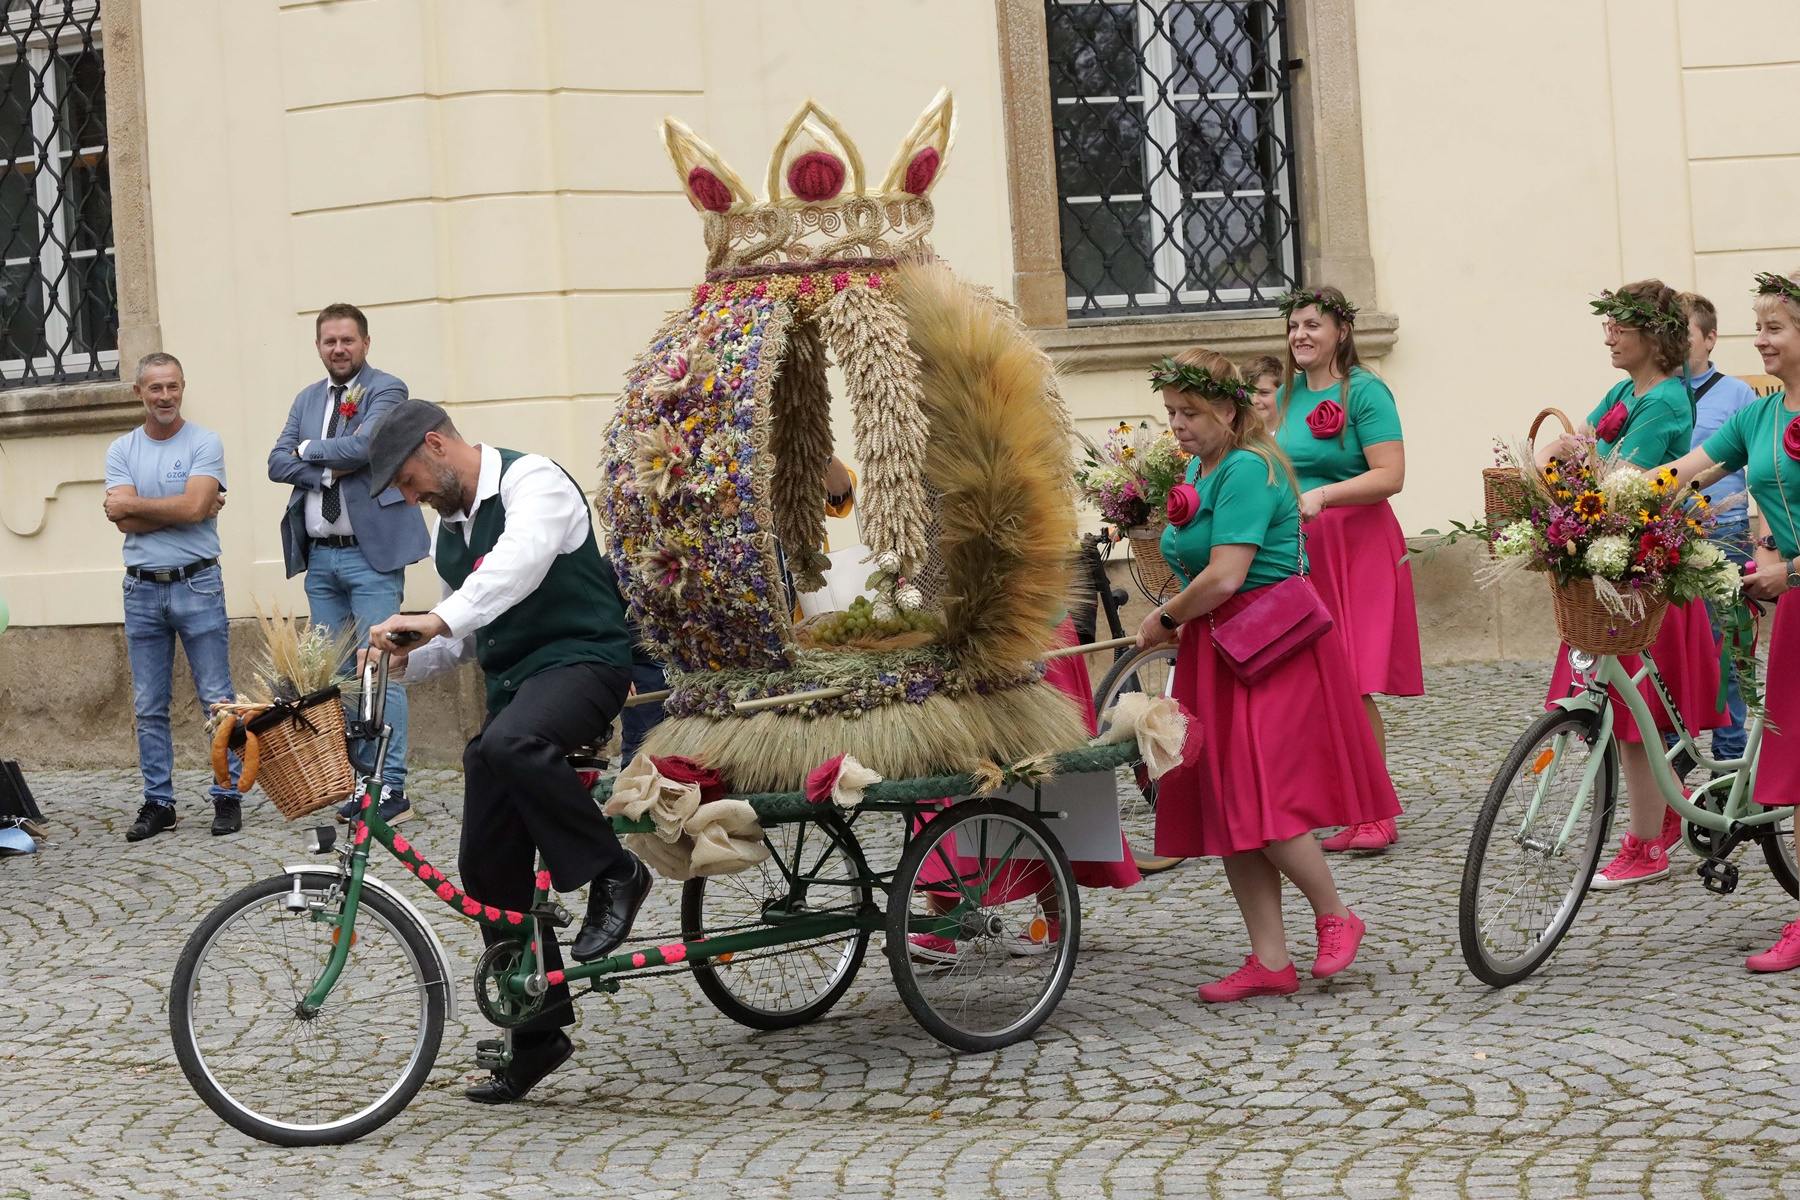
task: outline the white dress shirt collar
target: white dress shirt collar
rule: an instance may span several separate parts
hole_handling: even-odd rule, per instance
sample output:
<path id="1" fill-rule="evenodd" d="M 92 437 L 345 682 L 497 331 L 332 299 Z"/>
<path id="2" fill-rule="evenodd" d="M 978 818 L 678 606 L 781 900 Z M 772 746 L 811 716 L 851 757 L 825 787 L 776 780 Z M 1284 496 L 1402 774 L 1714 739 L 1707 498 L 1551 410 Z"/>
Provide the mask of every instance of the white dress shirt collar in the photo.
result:
<path id="1" fill-rule="evenodd" d="M 452 524 L 465 525 L 471 522 L 485 500 L 498 496 L 500 489 L 502 465 L 498 449 L 484 444 L 477 444 L 480 454 L 480 464 L 474 502 L 468 510 L 442 519 Z"/>

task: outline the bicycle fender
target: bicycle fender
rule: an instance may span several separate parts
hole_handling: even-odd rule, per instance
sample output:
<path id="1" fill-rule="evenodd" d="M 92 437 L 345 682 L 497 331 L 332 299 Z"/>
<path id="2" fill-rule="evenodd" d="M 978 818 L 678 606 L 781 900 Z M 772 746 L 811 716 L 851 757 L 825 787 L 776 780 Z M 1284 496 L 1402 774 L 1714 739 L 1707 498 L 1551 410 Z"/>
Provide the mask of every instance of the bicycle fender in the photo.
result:
<path id="1" fill-rule="evenodd" d="M 393 902 L 414 919 L 427 936 L 434 950 L 440 977 L 444 985 L 447 1020 L 456 1019 L 457 995 L 458 989 L 452 985 L 453 977 L 449 969 L 447 953 L 436 931 L 419 910 L 407 897 L 377 878 L 370 872 L 364 871 L 363 887 L 377 891 Z M 284 867 L 284 873 L 291 875 L 324 873 L 317 864 L 291 864 Z"/>
<path id="2" fill-rule="evenodd" d="M 1550 704 L 1568 711 L 1590 711 L 1599 712 L 1601 708 L 1601 697 L 1593 692 L 1585 691 L 1580 694 L 1555 700 Z"/>

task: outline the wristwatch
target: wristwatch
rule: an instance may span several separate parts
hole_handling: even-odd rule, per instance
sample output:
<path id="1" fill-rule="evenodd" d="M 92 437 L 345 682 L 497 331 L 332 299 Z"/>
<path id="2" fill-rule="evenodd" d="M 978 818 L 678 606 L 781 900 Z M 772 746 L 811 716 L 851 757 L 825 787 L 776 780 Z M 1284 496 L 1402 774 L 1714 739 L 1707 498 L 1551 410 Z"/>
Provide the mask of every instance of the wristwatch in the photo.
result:
<path id="1" fill-rule="evenodd" d="M 1754 545 L 1768 551 L 1776 551 L 1777 545 L 1772 535 L 1765 535 L 1754 540 Z"/>
<path id="2" fill-rule="evenodd" d="M 1172 618 L 1166 610 L 1158 610 L 1158 620 L 1164 628 L 1170 631 L 1176 631 L 1179 627 L 1180 623 Z"/>
<path id="3" fill-rule="evenodd" d="M 1786 562 L 1787 570 L 1786 584 L 1789 589 L 1800 589 L 1800 569 L 1795 565 L 1800 562 L 1800 558 Z"/>

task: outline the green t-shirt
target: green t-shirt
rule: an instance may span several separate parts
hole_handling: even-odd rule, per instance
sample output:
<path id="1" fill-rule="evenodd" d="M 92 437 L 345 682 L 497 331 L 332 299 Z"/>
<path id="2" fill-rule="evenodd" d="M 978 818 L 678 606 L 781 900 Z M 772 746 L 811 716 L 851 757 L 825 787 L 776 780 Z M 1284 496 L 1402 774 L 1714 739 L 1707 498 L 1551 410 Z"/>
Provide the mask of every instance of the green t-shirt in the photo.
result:
<path id="1" fill-rule="evenodd" d="M 1349 381 L 1348 409 L 1342 435 L 1317 438 L 1305 422 L 1323 401 L 1339 402 L 1340 386 L 1335 382 L 1321 392 L 1308 389 L 1303 373 L 1294 377 L 1291 394 L 1286 396 L 1283 417 L 1275 439 L 1292 462 L 1302 491 L 1360 476 L 1370 468 L 1364 452 L 1366 446 L 1403 440 L 1401 425 L 1394 396 L 1383 380 L 1361 367 L 1353 367 Z"/>
<path id="2" fill-rule="evenodd" d="M 1672 377 L 1655 385 L 1641 397 L 1633 396 L 1633 382 L 1627 378 L 1614 386 L 1588 417 L 1588 424 L 1598 430 L 1607 413 L 1618 403 L 1624 402 L 1628 416 L 1626 426 L 1614 441 L 1600 441 L 1597 446 L 1602 456 L 1618 450 L 1626 461 L 1641 468 L 1652 468 L 1674 460 L 1689 452 L 1693 428 L 1694 412 L 1682 380 Z"/>
<path id="3" fill-rule="evenodd" d="M 1795 517 L 1800 516 L 1800 463 L 1787 454 L 1782 444 L 1786 429 L 1800 414 L 1786 408 L 1784 391 L 1756 400 L 1737 411 L 1702 446 L 1709 458 L 1732 470 L 1745 470 L 1748 489 L 1756 501 L 1781 554 L 1790 559 L 1800 554 L 1800 529 L 1796 529 Z"/>
<path id="4" fill-rule="evenodd" d="M 1214 545 L 1252 545 L 1258 548 L 1243 586 L 1247 589 L 1268 585 L 1298 573 L 1301 553 L 1298 499 L 1281 471 L 1270 483 L 1268 462 L 1252 451 L 1234 448 L 1208 476 L 1200 477 L 1201 462 L 1197 457 L 1189 465 L 1187 479 L 1198 490 L 1199 508 L 1187 526 L 1166 526 L 1161 541 L 1162 554 L 1186 585 L 1206 568 Z"/>

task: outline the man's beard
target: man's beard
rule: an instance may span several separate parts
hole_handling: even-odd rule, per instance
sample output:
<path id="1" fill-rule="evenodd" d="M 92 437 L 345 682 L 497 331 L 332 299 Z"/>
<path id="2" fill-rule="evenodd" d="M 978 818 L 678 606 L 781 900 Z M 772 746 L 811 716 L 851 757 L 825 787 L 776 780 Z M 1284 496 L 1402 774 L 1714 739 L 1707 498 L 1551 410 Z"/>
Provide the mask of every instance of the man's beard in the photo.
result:
<path id="1" fill-rule="evenodd" d="M 462 488 L 454 470 L 446 465 L 436 465 L 431 468 L 434 479 L 434 488 L 422 498 L 442 516 L 453 517 L 463 513 Z"/>

